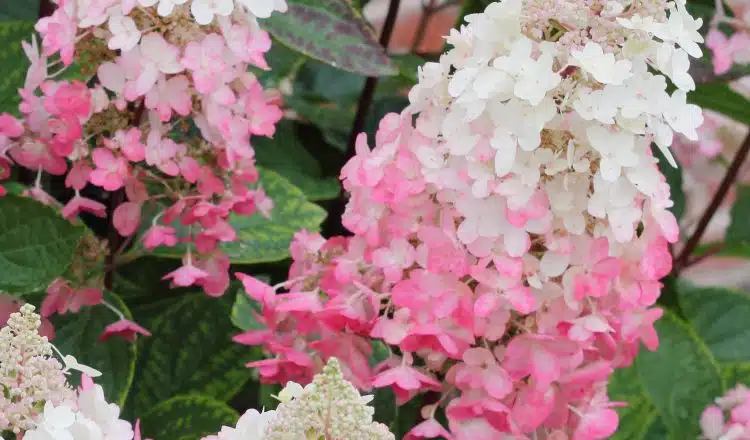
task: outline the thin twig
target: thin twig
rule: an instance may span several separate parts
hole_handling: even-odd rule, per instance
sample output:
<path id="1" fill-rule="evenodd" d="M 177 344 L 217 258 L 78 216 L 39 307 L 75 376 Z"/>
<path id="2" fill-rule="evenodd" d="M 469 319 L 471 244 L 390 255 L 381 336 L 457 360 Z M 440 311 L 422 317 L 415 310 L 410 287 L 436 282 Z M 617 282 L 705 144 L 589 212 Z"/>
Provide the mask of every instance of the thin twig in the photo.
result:
<path id="1" fill-rule="evenodd" d="M 411 51 L 416 52 L 421 44 L 425 36 L 427 28 L 432 17 L 438 0 L 429 0 L 428 5 L 423 2 L 422 13 L 420 19 L 420 21 L 417 26 L 417 30 L 414 39 L 413 39 Z"/>
<path id="2" fill-rule="evenodd" d="M 688 262 L 693 252 L 698 245 L 710 222 L 737 178 L 740 169 L 750 151 L 750 135 L 748 135 L 743 142 L 742 146 L 733 159 L 714 197 L 705 211 L 692 235 L 687 242 L 676 261 L 675 266 L 675 272 L 678 273 L 682 269 L 688 266 Z"/>
<path id="3" fill-rule="evenodd" d="M 696 256 L 695 258 L 689 259 L 686 263 L 681 269 L 686 269 L 699 263 L 710 257 L 715 255 L 722 251 L 725 247 L 725 243 L 720 243 L 714 246 L 713 246 L 700 255 Z"/>

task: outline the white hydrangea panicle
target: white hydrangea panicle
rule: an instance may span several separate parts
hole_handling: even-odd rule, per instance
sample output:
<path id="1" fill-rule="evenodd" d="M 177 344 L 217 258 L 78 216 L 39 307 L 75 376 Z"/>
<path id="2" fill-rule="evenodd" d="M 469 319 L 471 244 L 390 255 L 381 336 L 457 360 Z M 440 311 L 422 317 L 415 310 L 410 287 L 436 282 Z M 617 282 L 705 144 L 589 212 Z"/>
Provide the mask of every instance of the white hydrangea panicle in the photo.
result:
<path id="1" fill-rule="evenodd" d="M 374 408 L 367 406 L 368 399 L 364 399 L 352 384 L 345 380 L 339 363 L 335 358 L 331 358 L 320 374 L 300 392 L 298 389 L 291 393 L 297 396 L 281 402 L 266 429 L 263 440 L 299 440 L 303 439 L 350 440 L 354 439 L 369 440 L 395 440 L 395 437 L 384 424 L 373 422 Z"/>
<path id="2" fill-rule="evenodd" d="M 134 432 L 130 423 L 119 419 L 120 409 L 117 405 L 106 401 L 102 386 L 94 384 L 90 377 L 84 377 L 82 387 L 77 393 L 67 384 L 66 375 L 71 370 L 78 370 L 84 373 L 102 374 L 90 367 L 80 364 L 73 356 L 62 356 L 65 366 L 52 356 L 56 349 L 38 331 L 41 321 L 40 316 L 34 313 L 34 307 L 26 303 L 18 312 L 11 315 L 6 327 L 0 330 L 0 386 L 4 391 L 0 396 L 0 431 L 8 430 L 21 435 L 27 440 L 133 440 Z"/>

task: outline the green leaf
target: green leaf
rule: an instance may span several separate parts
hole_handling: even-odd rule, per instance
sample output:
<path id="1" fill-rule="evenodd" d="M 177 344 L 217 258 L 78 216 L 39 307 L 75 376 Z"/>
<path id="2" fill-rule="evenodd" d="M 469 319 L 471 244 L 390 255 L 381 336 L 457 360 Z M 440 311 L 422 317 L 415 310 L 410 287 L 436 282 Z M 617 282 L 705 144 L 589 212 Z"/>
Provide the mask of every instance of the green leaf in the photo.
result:
<path id="1" fill-rule="evenodd" d="M 695 92 L 688 94 L 688 101 L 705 109 L 713 110 L 723 114 L 739 122 L 746 124 L 750 124 L 750 106 L 747 99 L 741 95 L 731 90 L 727 84 L 723 83 L 710 83 L 697 85 Z"/>
<path id="2" fill-rule="evenodd" d="M 29 40 L 34 30 L 34 23 L 27 21 L 0 21 L 0 40 L 2 44 L 0 48 L 0 113 L 7 112 L 18 115 L 18 107 L 20 100 L 18 89 L 23 87 L 29 63 L 22 49 L 21 42 L 25 40 Z M 24 4 L 21 0 L 8 3 L 15 3 Z"/>
<path id="3" fill-rule="evenodd" d="M 686 204 L 685 196 L 682 185 L 683 185 L 682 167 L 678 164 L 677 168 L 671 166 L 668 162 L 659 148 L 652 148 L 654 155 L 658 158 L 659 162 L 658 164 L 659 168 L 666 178 L 670 187 L 671 197 L 675 205 L 670 209 L 678 221 L 679 221 L 684 213 Z"/>
<path id="4" fill-rule="evenodd" d="M 276 172 L 298 187 L 310 201 L 328 200 L 338 197 L 341 189 L 337 178 L 323 178 L 320 165 L 313 155 L 303 146 L 295 132 L 295 127 L 291 121 L 282 121 L 277 127 L 276 133 L 273 139 L 263 138 L 255 141 L 256 158 L 258 165 Z"/>
<path id="5" fill-rule="evenodd" d="M 196 395 L 180 395 L 158 404 L 144 415 L 141 420 L 141 425 L 144 438 L 154 438 L 160 440 L 195 440 L 219 432 L 222 426 L 234 426 L 239 418 L 237 412 L 225 404 L 206 396 Z"/>
<path id="6" fill-rule="evenodd" d="M 732 206 L 730 215 L 731 221 L 726 233 L 726 241 L 734 245 L 739 243 L 750 244 L 750 222 L 747 221 L 750 217 L 750 186 L 743 185 L 738 187 L 736 199 Z"/>
<path id="7" fill-rule="evenodd" d="M 8 195 L 0 199 L 0 289 L 9 293 L 26 293 L 45 288 L 56 278 L 65 272 L 69 266 L 75 250 L 85 231 L 84 227 L 77 227 L 58 215 L 54 210 L 31 199 Z"/>
<path id="8" fill-rule="evenodd" d="M 693 329 L 670 312 L 666 311 L 664 315 L 655 325 L 660 341 L 659 349 L 654 352 L 642 351 L 635 360 L 643 388 L 658 411 L 670 434 L 670 439 L 678 440 L 694 438 L 700 434 L 698 422 L 704 407 L 716 397 L 722 395 L 724 387 L 717 362 L 706 347 L 698 338 Z"/>
<path id="9" fill-rule="evenodd" d="M 30 0 L 25 1 L 7 0 L 0 3 L 0 22 L 7 21 L 18 20 L 31 21 L 36 20 L 39 14 L 39 2 Z"/>
<path id="10" fill-rule="evenodd" d="M 231 313 L 231 320 L 234 326 L 244 331 L 259 330 L 266 329 L 266 326 L 257 321 L 257 316 L 261 315 L 262 311 L 261 306 L 259 302 L 249 297 L 241 288 L 237 293 L 234 305 L 233 305 Z"/>
<path id="11" fill-rule="evenodd" d="M 747 324 L 750 313 L 750 296 L 745 292 L 735 291 L 718 287 L 700 287 L 681 281 L 678 285 L 679 300 L 685 315 L 697 333 L 719 362 L 750 362 L 750 328 Z"/>
<path id="12" fill-rule="evenodd" d="M 64 354 L 74 355 L 78 361 L 102 372 L 102 376 L 94 380 L 103 387 L 107 400 L 122 406 L 126 400 L 134 377 L 136 357 L 136 344 L 115 336 L 104 342 L 97 341 L 107 325 L 116 322 L 119 318 L 107 308 L 101 305 L 85 309 L 74 315 L 69 314 L 58 316 L 53 319 L 56 330 L 55 346 Z M 105 293 L 105 299 L 123 313 L 127 319 L 132 319 L 130 312 L 125 304 L 117 295 L 110 293 Z M 69 380 L 74 387 L 79 385 L 79 374 L 72 374 Z"/>
<path id="13" fill-rule="evenodd" d="M 271 17 L 261 21 L 262 25 L 275 37 L 284 44 L 304 54 L 346 71 L 366 76 L 382 76 L 395 74 L 397 69 L 376 39 L 372 30 L 347 0 L 289 0 L 289 10 L 283 14 L 275 14 Z"/>
<path id="14" fill-rule="evenodd" d="M 750 385 L 750 363 L 736 363 L 732 364 L 727 364 L 722 366 L 722 374 L 725 383 L 729 388 L 733 388 L 738 384 Z"/>
<path id="15" fill-rule="evenodd" d="M 141 414 L 159 402 L 175 395 L 197 393 L 227 402 L 238 392 L 251 377 L 251 372 L 244 365 L 252 359 L 254 352 L 232 341 L 235 331 L 230 319 L 232 295 L 219 299 L 209 297 L 201 293 L 190 293 L 164 310 L 151 322 L 152 337 L 143 339 L 138 364 L 135 383 L 128 409 L 135 415 Z"/>
<path id="16" fill-rule="evenodd" d="M 626 407 L 616 408 L 620 419 L 618 430 L 612 438 L 614 440 L 641 440 L 645 438 L 651 422 L 659 414 L 642 387 L 637 367 L 634 365 L 627 368 L 616 370 L 608 384 L 608 394 L 611 401 L 628 403 Z"/>
<path id="17" fill-rule="evenodd" d="M 289 257 L 289 246 L 295 233 L 302 229 L 317 232 L 326 215 L 326 211 L 314 203 L 309 202 L 302 191 L 276 172 L 258 167 L 260 175 L 260 183 L 268 196 L 273 200 L 274 206 L 270 220 L 259 213 L 248 216 L 231 215 L 230 222 L 238 234 L 236 242 L 223 244 L 222 248 L 228 255 L 233 264 L 248 264 L 267 263 L 281 261 Z M 184 253 L 184 247 L 178 246 L 173 248 L 158 248 L 153 255 L 169 258 L 181 259 Z"/>

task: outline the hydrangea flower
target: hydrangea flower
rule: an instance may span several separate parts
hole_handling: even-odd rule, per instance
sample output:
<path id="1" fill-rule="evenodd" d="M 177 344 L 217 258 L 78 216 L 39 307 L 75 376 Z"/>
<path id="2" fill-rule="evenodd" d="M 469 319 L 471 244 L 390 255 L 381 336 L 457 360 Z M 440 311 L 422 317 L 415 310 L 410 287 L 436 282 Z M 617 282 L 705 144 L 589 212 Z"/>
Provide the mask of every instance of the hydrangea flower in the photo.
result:
<path id="1" fill-rule="evenodd" d="M 467 24 L 447 37 L 453 49 L 418 70 L 419 83 L 409 92 L 410 104 L 402 113 L 384 116 L 370 150 L 363 134 L 357 141 L 356 154 L 340 173 L 350 198 L 342 222 L 355 235 L 325 239 L 316 234 L 298 233 L 292 246 L 293 263 L 287 283 L 276 289 L 246 275 L 238 275 L 251 299 L 260 302 L 259 328 L 235 337 L 237 342 L 262 346 L 272 358 L 251 364 L 265 381 L 308 383 L 327 358 L 338 358 L 346 378 L 362 390 L 390 386 L 402 403 L 423 392 L 438 392 L 448 423 L 445 427 L 435 419 L 436 405 L 423 407 L 424 420 L 407 437 L 422 438 L 445 429 L 453 439 L 542 438 L 604 439 L 617 429 L 618 417 L 606 395 L 607 379 L 614 370 L 631 364 L 642 343 L 651 351 L 659 345 L 653 325 L 663 312 L 653 307 L 661 289 L 660 279 L 672 269 L 669 247 L 679 235 L 667 184 L 651 148 L 658 148 L 674 163 L 670 147 L 676 133 L 692 138 L 703 121 L 700 109 L 684 100 L 693 83 L 686 74 L 685 59 L 698 55 L 700 20 L 693 20 L 680 2 L 655 1 L 602 9 L 586 1 L 504 0 L 466 18 Z M 385 360 L 371 368 L 372 339 L 391 347 Z M 679 87 L 668 93 L 666 76 Z"/>

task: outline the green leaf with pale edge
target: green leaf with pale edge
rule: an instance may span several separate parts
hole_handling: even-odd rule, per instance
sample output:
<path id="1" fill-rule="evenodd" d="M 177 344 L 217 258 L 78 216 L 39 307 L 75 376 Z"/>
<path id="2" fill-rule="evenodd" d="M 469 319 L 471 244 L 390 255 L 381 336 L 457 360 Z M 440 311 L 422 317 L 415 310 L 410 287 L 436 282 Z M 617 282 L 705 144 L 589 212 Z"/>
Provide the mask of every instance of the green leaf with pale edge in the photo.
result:
<path id="1" fill-rule="evenodd" d="M 9 293 L 21 294 L 43 289 L 56 278 L 63 274 L 69 266 L 74 252 L 85 231 L 84 227 L 77 227 L 57 214 L 54 210 L 31 199 L 9 195 L 0 198 L 0 289 Z"/>
<path id="2" fill-rule="evenodd" d="M 160 403 L 147 412 L 141 419 L 141 427 L 144 438 L 152 438 L 160 440 L 197 440 L 207 435 L 214 434 L 220 431 L 222 426 L 234 426 L 239 418 L 239 414 L 224 403 L 203 395 L 180 395 Z"/>
<path id="3" fill-rule="evenodd" d="M 95 379 L 96 383 L 102 385 L 107 400 L 122 406 L 126 400 L 133 381 L 136 359 L 136 344 L 119 337 L 113 337 L 105 342 L 97 341 L 107 325 L 116 322 L 119 318 L 109 309 L 102 305 L 83 309 L 80 313 L 61 315 L 52 319 L 56 329 L 56 338 L 53 344 L 64 354 L 74 355 L 78 361 L 102 372 L 102 376 Z M 110 293 L 105 293 L 105 299 L 123 313 L 127 319 L 133 319 L 125 303 L 117 295 Z M 78 386 L 80 375 L 75 373 L 68 378 L 72 386 Z"/>
<path id="4" fill-rule="evenodd" d="M 612 438 L 614 440 L 641 440 L 645 438 L 651 422 L 658 414 L 656 409 L 643 389 L 640 380 L 637 367 L 634 365 L 628 368 L 616 370 L 610 379 L 608 385 L 608 394 L 611 401 L 626 402 L 627 406 L 616 409 L 620 418 L 618 430 Z"/>
<path id="5" fill-rule="evenodd" d="M 678 292 L 681 308 L 697 334 L 705 343 L 719 362 L 750 362 L 750 328 L 747 324 L 750 316 L 750 296 L 746 292 L 736 291 L 718 287 L 700 287 L 681 281 L 678 285 Z"/>
<path id="6" fill-rule="evenodd" d="M 304 54 L 344 70 L 366 76 L 383 76 L 397 74 L 397 69 L 378 42 L 372 30 L 347 0 L 289 0 L 289 10 L 283 14 L 275 14 L 271 17 L 261 21 L 262 26 L 282 43 Z"/>
<path id="7" fill-rule="evenodd" d="M 750 222 L 747 220 L 750 219 L 750 187 L 742 185 L 738 187 L 736 199 L 731 209 L 730 215 L 731 221 L 726 234 L 726 241 L 734 245 L 741 244 L 750 244 Z"/>
<path id="8" fill-rule="evenodd" d="M 707 84 L 701 84 L 697 86 L 695 91 L 688 94 L 688 101 L 703 108 L 719 112 L 739 122 L 746 124 L 750 124 L 750 106 L 746 98 L 730 89 L 728 85 L 724 83 L 711 83 Z"/>
<path id="9" fill-rule="evenodd" d="M 34 23 L 27 21 L 0 21 L 0 65 L 0 113 L 7 112 L 18 115 L 18 107 L 20 100 L 18 89 L 23 87 L 29 63 L 22 49 L 21 42 L 30 39 L 34 29 Z M 11 0 L 14 2 L 23 0 Z"/>
<path id="10" fill-rule="evenodd" d="M 301 190 L 310 201 L 334 199 L 339 196 L 340 189 L 338 178 L 323 178 L 320 165 L 315 158 L 302 144 L 298 138 L 293 123 L 289 121 L 282 121 L 278 126 L 273 139 L 261 138 L 255 141 L 256 163 L 264 168 L 273 170 L 287 179 Z"/>
<path id="11" fill-rule="evenodd" d="M 230 294 L 218 299 L 199 293 L 191 293 L 171 304 L 151 321 L 152 337 L 143 339 L 138 364 L 137 373 L 128 408 L 130 414 L 138 415 L 143 413 L 156 404 L 175 395 L 197 393 L 223 401 L 231 399 L 251 377 L 251 371 L 244 366 L 251 358 L 252 352 L 245 347 L 233 342 L 231 338 L 236 332 L 229 318 L 233 298 Z"/>
<path id="12" fill-rule="evenodd" d="M 693 329 L 670 312 L 666 310 L 664 315 L 655 325 L 660 341 L 659 349 L 654 352 L 642 350 L 636 359 L 636 364 L 643 388 L 658 411 L 670 434 L 669 439 L 680 440 L 696 438 L 700 432 L 698 421 L 703 410 L 715 397 L 723 394 L 724 386 L 718 365 L 708 349 L 698 338 Z"/>
<path id="13" fill-rule="evenodd" d="M 270 220 L 259 213 L 248 216 L 231 215 L 230 222 L 239 235 L 235 242 L 225 244 L 221 247 L 228 255 L 233 264 L 251 264 L 281 261 L 289 257 L 289 246 L 295 233 L 302 229 L 317 231 L 326 216 L 326 211 L 317 205 L 308 201 L 302 191 L 276 172 L 259 167 L 260 182 L 266 193 L 275 202 Z M 185 248 L 179 246 L 174 248 L 158 248 L 153 255 L 171 258 L 182 258 Z"/>

